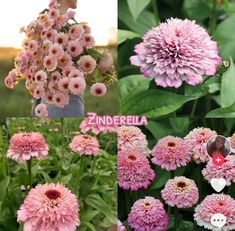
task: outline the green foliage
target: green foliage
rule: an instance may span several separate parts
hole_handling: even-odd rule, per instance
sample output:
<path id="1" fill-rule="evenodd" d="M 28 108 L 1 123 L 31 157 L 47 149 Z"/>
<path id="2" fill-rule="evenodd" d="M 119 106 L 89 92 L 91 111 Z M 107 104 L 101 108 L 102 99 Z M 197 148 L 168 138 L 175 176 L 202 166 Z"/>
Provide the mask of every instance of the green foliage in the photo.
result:
<path id="1" fill-rule="evenodd" d="M 6 153 L 9 143 L 9 138 L 15 133 L 23 131 L 30 132 L 41 132 L 44 136 L 46 141 L 49 146 L 49 154 L 46 159 L 39 161 L 33 158 L 32 165 L 32 179 L 33 187 L 40 183 L 61 182 L 73 192 L 79 199 L 81 225 L 78 230 L 88 231 L 89 230 L 101 231 L 106 230 L 114 224 L 116 224 L 116 210 L 117 206 L 116 183 L 116 134 L 103 134 L 98 137 L 101 148 L 99 156 L 95 157 L 84 156 L 80 157 L 79 154 L 70 151 L 68 146 L 73 137 L 79 130 L 79 125 L 81 121 L 78 119 L 50 120 L 38 119 L 34 120 L 28 119 L 8 119 L 6 122 L 2 120 L 4 129 L 0 130 L 0 174 L 1 178 L 0 183 L 0 230 L 7 230 L 11 231 L 22 230 L 22 225 L 17 224 L 16 213 L 28 193 L 21 187 L 28 185 L 28 174 L 26 165 L 20 164 L 10 159 L 6 158 Z"/>

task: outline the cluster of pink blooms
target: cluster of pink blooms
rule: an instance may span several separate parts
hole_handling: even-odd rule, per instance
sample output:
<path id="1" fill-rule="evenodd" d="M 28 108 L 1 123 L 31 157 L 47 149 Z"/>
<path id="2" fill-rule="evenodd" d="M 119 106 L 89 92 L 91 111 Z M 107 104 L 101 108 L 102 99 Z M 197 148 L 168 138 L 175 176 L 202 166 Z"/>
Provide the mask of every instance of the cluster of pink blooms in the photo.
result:
<path id="1" fill-rule="evenodd" d="M 212 160 L 209 161 L 206 166 L 202 171 L 202 173 L 205 179 L 209 182 L 214 178 L 223 178 L 226 180 L 226 184 L 229 185 L 231 185 L 231 183 L 235 183 L 235 156 L 233 155 L 228 155 L 230 156 L 226 157 L 224 164 L 220 166 L 217 166 L 212 163 Z"/>
<path id="2" fill-rule="evenodd" d="M 148 148 L 148 143 L 146 137 L 138 127 L 132 126 L 120 126 L 122 127 L 118 127 L 117 131 L 118 141 L 118 150 L 123 150 L 132 148 L 137 149 L 138 149 L 142 152 L 148 155 L 150 152 Z"/>
<path id="3" fill-rule="evenodd" d="M 7 152 L 7 157 L 8 157 L 17 161 L 21 163 L 24 163 L 34 157 L 39 160 L 41 160 L 45 158 L 48 154 L 48 150 L 49 150 L 48 146 L 45 142 L 45 140 L 42 134 L 33 132 L 34 133 L 18 133 L 14 134 L 10 140 L 10 144 L 9 148 Z"/>
<path id="4" fill-rule="evenodd" d="M 158 141 L 154 148 L 153 147 L 152 153 L 153 159 L 152 157 L 152 162 L 157 165 L 164 169 L 168 170 L 168 171 L 172 170 L 176 170 L 177 168 L 182 166 L 186 166 L 187 164 L 191 159 L 192 155 L 191 148 L 185 140 L 181 138 L 172 136 L 166 136 Z"/>
<path id="5" fill-rule="evenodd" d="M 61 184 L 55 184 L 51 183 L 51 184 L 38 185 L 30 191 L 17 213 L 18 222 L 24 222 L 24 231 L 43 231 L 47 230 L 64 231 L 75 231 L 78 226 L 80 225 L 80 221 L 78 216 L 79 212 L 79 207 L 77 199 L 75 195 L 71 193 L 71 191 Z"/>
<path id="6" fill-rule="evenodd" d="M 213 194 L 208 196 L 197 206 L 195 210 L 194 219 L 197 223 L 198 225 L 210 230 L 219 230 L 212 225 L 210 220 L 213 215 L 218 213 L 222 214 L 227 218 L 226 223 L 220 230 L 223 231 L 235 230 L 235 200 L 228 195 L 222 194 Z M 215 199 L 216 198 L 221 198 L 221 200 Z"/>
<path id="7" fill-rule="evenodd" d="M 148 231 L 152 230 L 152 231 L 156 230 L 156 231 L 160 230 L 162 231 L 167 230 L 169 219 L 165 210 L 164 209 L 163 205 L 159 200 L 154 198 L 155 197 L 146 197 L 143 199 L 141 199 L 135 202 L 128 217 L 128 223 L 130 227 L 134 229 L 134 231 Z"/>
<path id="8" fill-rule="evenodd" d="M 161 192 L 162 197 L 169 206 L 173 207 L 175 206 L 179 208 L 189 208 L 193 206 L 198 202 L 199 196 L 199 192 L 197 187 L 194 181 L 185 177 L 181 176 L 182 177 L 175 177 L 174 179 L 170 179 L 166 184 L 164 188 Z"/>
<path id="9" fill-rule="evenodd" d="M 113 75 L 114 69 L 112 57 L 106 51 L 102 54 L 95 49 L 95 42 L 92 36 L 90 27 L 83 23 L 79 24 L 72 21 L 76 13 L 70 10 L 65 14 L 61 14 L 58 9 L 58 5 L 55 0 L 54 3 L 49 5 L 49 12 L 41 13 L 37 19 L 32 22 L 25 29 L 21 29 L 26 33 L 26 38 L 23 42 L 23 52 L 16 57 L 15 62 L 15 67 L 5 79 L 5 85 L 12 90 L 19 80 L 24 79 L 26 87 L 35 99 L 45 98 L 47 104 L 52 104 L 63 109 L 69 103 L 69 99 L 70 94 L 77 95 L 84 93 L 87 84 L 91 85 L 90 91 L 93 96 L 101 96 L 105 95 L 109 84 L 109 77 Z M 43 117 L 47 116 L 47 106 L 41 104 L 36 107 L 36 115 Z"/>
<path id="10" fill-rule="evenodd" d="M 120 220 L 118 220 L 117 229 L 117 231 L 126 231 L 126 228 L 125 227 Z"/>
<path id="11" fill-rule="evenodd" d="M 218 55 L 218 50 L 216 42 L 212 41 L 205 29 L 195 23 L 195 21 L 191 21 L 187 19 L 184 20 L 171 18 L 157 27 L 149 30 L 144 36 L 142 43 L 136 45 L 135 50 L 136 55 L 130 58 L 132 64 L 140 67 L 140 71 L 145 77 L 154 78 L 157 85 L 164 87 L 173 87 L 177 88 L 181 86 L 183 81 L 184 81 L 191 85 L 195 85 L 201 83 L 203 80 L 203 75 L 215 75 L 217 66 L 221 63 L 221 59 Z"/>
<path id="12" fill-rule="evenodd" d="M 87 117 L 86 116 L 80 125 L 80 128 L 82 133 L 86 133 L 90 131 L 94 134 L 97 135 L 101 133 L 105 134 L 110 133 L 116 132 L 117 128 L 117 126 L 113 125 L 101 125 L 97 124 L 93 125 L 89 124 L 89 120 L 91 120 Z"/>
<path id="13" fill-rule="evenodd" d="M 148 160 L 145 154 L 142 153 L 142 152 L 137 149 L 127 149 L 118 152 L 118 183 L 120 187 L 126 190 L 132 189 L 130 190 L 134 191 L 138 190 L 141 188 L 148 188 L 152 181 L 155 177 L 155 173 L 154 172 L 151 168 Z"/>
<path id="14" fill-rule="evenodd" d="M 76 135 L 73 139 L 69 145 L 69 148 L 74 152 L 76 152 L 80 154 L 81 155 L 91 155 L 96 156 L 98 155 L 100 151 L 99 147 L 99 143 L 97 139 L 94 137 L 87 135 Z"/>
<path id="15" fill-rule="evenodd" d="M 204 163 L 208 161 L 209 160 L 209 156 L 207 152 L 207 148 L 206 147 L 208 142 L 211 138 L 216 136 L 217 134 L 216 132 L 211 130 L 212 129 L 207 128 L 199 127 L 201 128 L 196 128 L 191 131 L 185 138 L 192 151 L 193 155 L 193 160 L 197 163 Z"/>

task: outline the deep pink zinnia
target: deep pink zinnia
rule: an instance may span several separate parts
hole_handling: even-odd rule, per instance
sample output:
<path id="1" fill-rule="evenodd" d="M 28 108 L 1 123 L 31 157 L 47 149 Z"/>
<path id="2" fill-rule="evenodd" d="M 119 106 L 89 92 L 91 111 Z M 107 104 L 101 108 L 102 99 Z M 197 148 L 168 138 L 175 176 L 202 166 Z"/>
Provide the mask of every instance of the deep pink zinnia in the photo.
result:
<path id="1" fill-rule="evenodd" d="M 25 163 L 25 162 L 33 157 L 35 157 L 39 160 L 44 159 L 48 154 L 48 150 L 49 150 L 48 146 L 45 142 L 44 138 L 42 134 L 33 132 L 34 133 L 18 133 L 14 134 L 10 140 L 10 146 L 7 152 L 7 157 L 8 157 L 17 161 L 21 163 Z"/>
<path id="2" fill-rule="evenodd" d="M 218 50 L 216 42 L 212 41 L 205 29 L 195 23 L 195 21 L 191 21 L 187 19 L 184 20 L 171 18 L 157 27 L 149 30 L 144 36 L 142 43 L 136 45 L 135 49 L 136 55 L 130 58 L 132 64 L 140 67 L 141 72 L 147 77 L 155 78 L 156 84 L 163 87 L 173 87 L 177 88 L 181 86 L 182 82 L 185 81 L 192 86 L 201 83 L 203 80 L 203 75 L 215 75 L 217 66 L 221 63 L 221 59 L 218 55 Z"/>
<path id="3" fill-rule="evenodd" d="M 78 226 L 80 225 L 80 221 L 78 215 L 79 211 L 79 207 L 77 199 L 75 195 L 68 189 L 62 184 L 56 184 L 53 183 L 49 184 L 38 184 L 35 188 L 31 189 L 28 195 L 21 206 L 17 213 L 18 222 L 24 222 L 24 230 L 31 231 L 43 231 L 47 230 L 62 231 L 75 231 Z"/>
<path id="4" fill-rule="evenodd" d="M 118 154 L 118 183 L 120 187 L 126 190 L 129 190 L 136 191 L 141 188 L 148 188 L 152 181 L 155 177 L 155 173 L 154 172 L 151 168 L 148 160 L 145 154 L 141 153 L 139 150 L 133 149 L 126 149 L 128 150 L 119 151 Z"/>
<path id="5" fill-rule="evenodd" d="M 179 167 L 184 166 L 188 165 L 187 164 L 191 159 L 192 154 L 191 149 L 191 147 L 182 138 L 171 136 L 166 136 L 158 141 L 152 151 L 152 157 L 153 155 L 152 162 L 155 164 L 168 171 L 175 170 Z"/>
<path id="6" fill-rule="evenodd" d="M 162 197 L 166 203 L 167 204 L 172 207 L 177 206 L 175 207 L 182 208 L 189 208 L 195 205 L 197 202 L 199 198 L 199 192 L 197 187 L 194 181 L 185 177 L 181 176 L 182 177 L 176 177 L 173 179 L 168 180 L 164 188 L 161 192 Z"/>
<path id="7" fill-rule="evenodd" d="M 218 230 L 211 223 L 211 217 L 215 214 L 219 213 L 224 215 L 227 218 L 226 223 L 220 230 L 223 231 L 235 230 L 235 200 L 228 195 L 222 194 L 211 194 L 213 195 L 208 195 L 196 208 L 195 210 L 194 219 L 198 225 L 210 230 Z"/>
<path id="8" fill-rule="evenodd" d="M 98 155 L 100 151 L 99 148 L 99 144 L 98 140 L 94 137 L 87 135 L 76 135 L 73 139 L 69 146 L 72 151 L 77 152 L 81 155 L 92 155 L 96 156 Z"/>
<path id="9" fill-rule="evenodd" d="M 189 133 L 185 138 L 186 141 L 191 148 L 191 150 L 193 154 L 193 158 L 196 163 L 204 163 L 209 160 L 209 155 L 208 155 L 206 147 L 209 140 L 213 137 L 217 135 L 217 133 L 208 128 L 204 128 L 203 127 L 199 128 L 196 128 L 189 132 Z"/>
<path id="10" fill-rule="evenodd" d="M 153 197 L 148 196 L 143 199 L 141 199 L 135 202 L 131 209 L 131 211 L 128 217 L 128 223 L 130 227 L 134 229 L 134 231 L 161 231 L 167 230 L 169 219 L 165 210 L 164 209 L 163 205 L 160 201 L 160 200 L 156 199 Z"/>

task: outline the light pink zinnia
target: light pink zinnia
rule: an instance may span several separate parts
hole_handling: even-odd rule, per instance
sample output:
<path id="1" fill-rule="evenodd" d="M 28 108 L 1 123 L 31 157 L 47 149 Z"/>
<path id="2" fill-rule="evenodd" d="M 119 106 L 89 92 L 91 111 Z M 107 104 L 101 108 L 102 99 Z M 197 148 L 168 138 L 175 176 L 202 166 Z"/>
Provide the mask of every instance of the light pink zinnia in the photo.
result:
<path id="1" fill-rule="evenodd" d="M 199 192 L 197 187 L 194 181 L 185 177 L 181 176 L 180 177 L 176 177 L 173 179 L 168 180 L 164 188 L 161 192 L 162 197 L 169 206 L 173 207 L 175 206 L 179 208 L 189 208 L 193 206 L 198 202 L 199 196 Z"/>
<path id="2" fill-rule="evenodd" d="M 82 26 L 80 25 L 75 25 L 71 27 L 68 34 L 70 38 L 75 40 L 80 38 L 84 32 L 84 30 Z"/>
<path id="3" fill-rule="evenodd" d="M 82 77 L 83 78 L 84 77 L 84 73 L 80 70 L 75 68 L 73 68 L 69 74 L 68 77 L 71 78 Z"/>
<path id="4" fill-rule="evenodd" d="M 40 70 L 36 72 L 34 76 L 35 77 L 35 81 L 38 83 L 45 82 L 45 81 L 47 78 L 47 73 L 45 71 L 41 70 Z"/>
<path id="5" fill-rule="evenodd" d="M 52 56 L 49 56 L 45 57 L 43 64 L 45 69 L 47 69 L 47 71 L 51 72 L 55 70 L 57 67 L 57 59 L 56 59 Z"/>
<path id="6" fill-rule="evenodd" d="M 48 154 L 48 150 L 49 150 L 48 146 L 45 142 L 43 135 L 39 133 L 17 133 L 13 135 L 10 141 L 10 146 L 7 152 L 7 157 L 8 157 L 21 163 L 27 163 L 25 162 L 33 157 L 36 157 L 39 161 L 45 158 Z"/>
<path id="7" fill-rule="evenodd" d="M 67 47 L 67 46 L 69 39 L 67 35 L 63 33 L 59 33 L 55 38 L 55 42 L 59 44 L 63 47 Z"/>
<path id="8" fill-rule="evenodd" d="M 148 160 L 145 154 L 136 149 L 125 149 L 127 150 L 119 151 L 118 154 L 118 182 L 119 186 L 125 190 L 129 190 L 136 191 L 140 189 L 141 188 L 148 188 L 151 183 L 154 179 L 155 178 L 155 174 L 153 170 L 151 168 Z"/>
<path id="9" fill-rule="evenodd" d="M 88 49 L 93 47 L 95 45 L 95 41 L 93 37 L 89 34 L 84 34 L 82 38 L 82 45 L 87 48 L 88 48 Z"/>
<path id="10" fill-rule="evenodd" d="M 196 128 L 191 131 L 185 138 L 186 141 L 191 148 L 191 150 L 193 154 L 193 158 L 196 163 L 204 163 L 208 161 L 209 160 L 209 156 L 207 152 L 207 148 L 206 147 L 209 140 L 213 137 L 217 135 L 217 133 L 208 128 L 204 128 L 202 127 L 200 128 Z"/>
<path id="11" fill-rule="evenodd" d="M 24 222 L 24 231 L 43 231 L 47 230 L 54 231 L 75 231 L 78 226 L 80 225 L 80 221 L 78 215 L 79 211 L 79 207 L 77 199 L 75 195 L 68 189 L 62 184 L 58 183 L 59 184 L 50 183 L 52 184 L 38 184 L 35 188 L 31 189 L 29 193 L 20 208 L 17 212 L 17 218 L 18 222 Z"/>
<path id="12" fill-rule="evenodd" d="M 48 116 L 48 112 L 47 107 L 45 104 L 41 103 L 42 104 L 37 105 L 35 109 L 35 112 L 36 116 L 41 117 L 47 117 Z"/>
<path id="13" fill-rule="evenodd" d="M 116 132 L 117 128 L 117 126 L 113 125 L 105 125 L 93 124 L 89 124 L 90 119 L 87 117 L 86 116 L 82 122 L 81 122 L 80 126 L 81 132 L 85 134 L 86 133 L 90 131 L 95 134 L 97 135 L 101 133 L 105 134 L 109 133 Z"/>
<path id="14" fill-rule="evenodd" d="M 128 223 L 130 227 L 134 229 L 134 231 L 163 231 L 167 230 L 169 219 L 163 205 L 160 200 L 156 199 L 153 197 L 148 196 L 143 199 L 137 200 L 132 207 L 131 210 L 130 214 L 128 216 Z"/>
<path id="15" fill-rule="evenodd" d="M 77 62 L 81 70 L 86 74 L 90 74 L 95 70 L 97 63 L 96 65 L 96 60 L 94 59 L 89 55 L 85 55 L 81 57 L 78 62 Z"/>
<path id="16" fill-rule="evenodd" d="M 73 139 L 69 146 L 72 151 L 77 152 L 81 155 L 92 155 L 96 156 L 100 153 L 98 140 L 94 137 L 86 135 L 76 135 Z"/>
<path id="17" fill-rule="evenodd" d="M 185 81 L 192 86 L 201 83 L 203 80 L 203 75 L 215 75 L 217 66 L 221 63 L 221 59 L 218 55 L 218 50 L 216 42 L 212 41 L 205 29 L 195 23 L 195 21 L 176 19 L 170 18 L 165 23 L 161 23 L 158 27 L 149 30 L 145 35 L 142 43 L 136 45 L 135 49 L 136 55 L 130 58 L 132 64 L 140 67 L 141 72 L 147 77 L 155 78 L 156 84 L 163 87 L 173 87 L 177 88 L 181 86 L 182 82 Z"/>
<path id="18" fill-rule="evenodd" d="M 67 105 L 68 103 L 69 105 L 69 96 L 67 94 L 60 92 L 56 92 L 53 96 L 53 101 L 54 105 L 60 108 L 65 108 L 63 107 Z"/>
<path id="19" fill-rule="evenodd" d="M 43 85 L 37 85 L 37 86 L 34 90 L 33 97 L 36 99 L 40 99 L 44 94 L 44 90 Z"/>
<path id="20" fill-rule="evenodd" d="M 229 185 L 231 185 L 231 183 L 235 183 L 235 156 L 233 155 L 226 157 L 224 164 L 220 166 L 217 166 L 213 164 L 212 160 L 209 160 L 206 166 L 202 171 L 202 173 L 205 179 L 209 182 L 214 178 L 223 178 L 226 180 L 226 184 Z"/>
<path id="21" fill-rule="evenodd" d="M 179 167 L 186 166 L 191 159 L 192 155 L 191 148 L 192 147 L 188 145 L 186 141 L 181 138 L 172 136 L 166 136 L 158 141 L 152 151 L 152 157 L 153 155 L 152 162 L 155 164 L 168 171 L 175 170 Z"/>
<path id="22" fill-rule="evenodd" d="M 46 90 L 48 91 L 45 91 L 44 96 L 46 100 L 47 103 L 49 104 L 53 104 L 53 94 L 50 90 Z"/>
<path id="23" fill-rule="evenodd" d="M 79 41 L 69 41 L 67 48 L 67 52 L 73 57 L 77 57 L 83 52 L 83 48 Z"/>
<path id="24" fill-rule="evenodd" d="M 219 229 L 217 228 L 211 224 L 211 217 L 215 214 L 219 213 L 224 215 L 227 218 L 226 223 L 221 229 L 218 230 L 223 231 L 235 230 L 235 200 L 228 195 L 222 194 L 211 194 L 213 195 L 208 195 L 196 208 L 195 210 L 194 219 L 198 225 L 207 229 L 215 231 Z M 220 198 L 222 199 L 217 199 Z"/>
<path id="25" fill-rule="evenodd" d="M 75 95 L 78 95 L 84 92 L 86 88 L 86 83 L 85 79 L 80 77 L 75 77 L 77 78 L 73 78 L 70 80 L 69 87 L 70 92 Z"/>
<path id="26" fill-rule="evenodd" d="M 52 73 L 51 74 L 51 80 L 55 81 L 53 82 L 58 82 L 62 77 L 60 73 L 61 72 L 56 71 Z"/>
<path id="27" fill-rule="evenodd" d="M 150 154 L 150 150 L 148 148 L 148 143 L 146 137 L 138 127 L 132 126 L 122 126 L 117 128 L 118 144 L 118 150 L 123 150 L 132 148 L 137 149 L 146 154 Z"/>
<path id="28" fill-rule="evenodd" d="M 92 85 L 90 91 L 91 95 L 95 96 L 100 97 L 105 95 L 107 91 L 107 88 L 105 84 L 101 83 L 96 83 Z"/>
<path id="29" fill-rule="evenodd" d="M 49 55 L 50 55 L 55 58 L 60 59 L 63 57 L 64 51 L 62 47 L 62 46 L 57 43 L 56 43 L 52 45 L 51 45 L 49 49 Z"/>
<path id="30" fill-rule="evenodd" d="M 67 87 L 69 87 L 70 79 L 65 77 L 66 78 L 62 78 L 59 82 L 58 84 L 58 88 L 61 92 L 65 93 L 68 93 L 69 92 L 69 88 Z"/>
<path id="31" fill-rule="evenodd" d="M 113 59 L 111 55 L 112 54 L 110 54 L 107 52 L 106 51 L 103 55 L 103 56 L 100 60 L 98 64 L 98 68 L 101 74 L 103 74 L 107 72 L 108 71 L 113 68 Z"/>

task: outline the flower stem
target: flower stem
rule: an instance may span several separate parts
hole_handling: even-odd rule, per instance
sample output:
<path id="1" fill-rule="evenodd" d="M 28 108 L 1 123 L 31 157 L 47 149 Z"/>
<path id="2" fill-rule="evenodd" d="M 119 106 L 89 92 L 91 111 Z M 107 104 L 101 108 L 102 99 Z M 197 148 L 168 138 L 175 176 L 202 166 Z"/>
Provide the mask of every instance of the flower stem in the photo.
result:
<path id="1" fill-rule="evenodd" d="M 77 178 L 78 176 L 77 180 L 78 178 L 77 187 L 78 196 L 79 198 L 79 193 L 80 189 L 79 184 L 80 186 L 81 174 L 83 169 L 84 161 L 84 157 L 82 156 L 80 156 L 80 159 L 79 170 Z"/>
<path id="2" fill-rule="evenodd" d="M 178 209 L 175 205 L 174 210 L 174 230 L 178 230 L 177 229 L 179 222 L 179 214 Z"/>
<path id="3" fill-rule="evenodd" d="M 131 209 L 131 203 L 130 192 L 127 190 L 125 190 L 126 207 L 127 213 L 128 215 Z"/>
<path id="4" fill-rule="evenodd" d="M 212 35 L 216 28 L 216 0 L 214 0 L 213 5 L 212 11 L 211 14 L 211 18 L 209 24 L 209 34 Z"/>
<path id="5" fill-rule="evenodd" d="M 198 103 L 198 99 L 194 100 L 192 109 L 191 113 L 191 117 L 194 117 L 195 115 L 196 108 Z"/>
<path id="6" fill-rule="evenodd" d="M 93 176 L 94 172 L 94 171 L 96 163 L 97 158 L 94 156 L 93 159 L 91 173 Z"/>
<path id="7" fill-rule="evenodd" d="M 31 159 L 27 161 L 27 165 L 28 175 L 28 180 L 29 190 L 31 188 L 32 184 L 32 174 L 31 170 L 32 166 L 32 162 Z"/>

